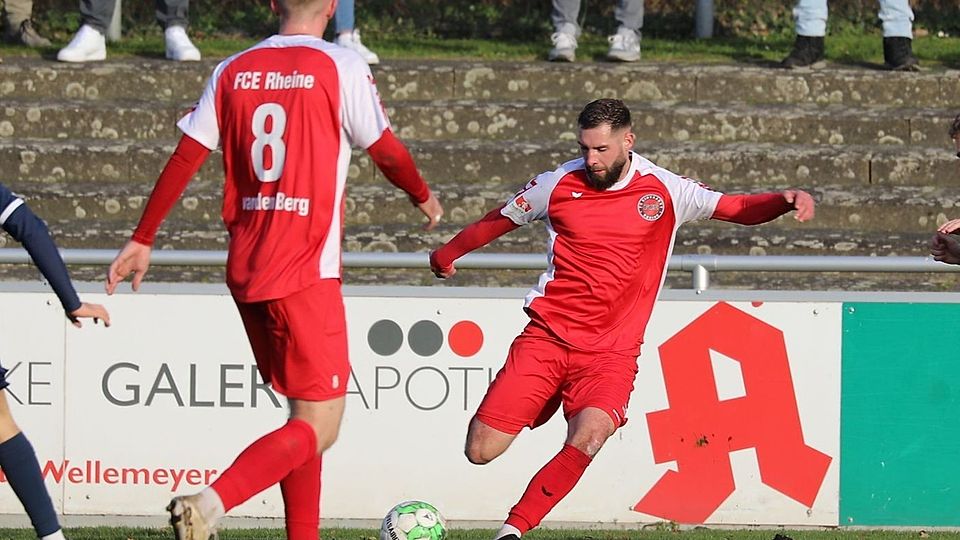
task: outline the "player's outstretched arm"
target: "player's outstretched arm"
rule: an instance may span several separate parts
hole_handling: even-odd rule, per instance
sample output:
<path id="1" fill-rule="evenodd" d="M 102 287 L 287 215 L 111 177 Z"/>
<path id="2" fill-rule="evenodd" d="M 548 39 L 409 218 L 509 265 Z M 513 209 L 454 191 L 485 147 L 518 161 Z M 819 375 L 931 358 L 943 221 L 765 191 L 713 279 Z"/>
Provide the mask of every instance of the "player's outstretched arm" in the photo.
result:
<path id="1" fill-rule="evenodd" d="M 960 265 L 960 239 L 957 235 L 943 232 L 938 230 L 931 239 L 930 248 L 930 252 L 935 260 L 949 264 Z"/>
<path id="2" fill-rule="evenodd" d="M 109 267 L 105 288 L 108 294 L 113 294 L 120 282 L 132 274 L 133 276 L 132 289 L 137 291 L 149 266 L 150 256 L 155 235 L 162 222 L 169 213 L 189 182 L 209 155 L 211 151 L 189 135 L 183 135 L 160 175 L 148 200 L 134 234 Z"/>
<path id="3" fill-rule="evenodd" d="M 809 193 L 801 190 L 789 189 L 779 193 L 768 193 L 748 195 L 722 195 L 711 218 L 746 225 L 754 225 L 767 222 L 791 211 L 795 211 L 795 219 L 802 222 L 808 221 L 814 217 L 815 211 L 815 201 Z"/>
<path id="4" fill-rule="evenodd" d="M 95 324 L 102 319 L 106 326 L 110 325 L 109 314 L 103 306 L 81 302 L 70 279 L 69 274 L 45 223 L 20 199 L 15 196 L 4 186 L 0 183 L 0 204 L 3 208 L 0 214 L 7 214 L 6 218 L 0 221 L 4 230 L 24 246 L 34 263 L 51 286 L 60 301 L 66 315 L 76 327 L 82 327 L 78 317 L 92 317 Z"/>
<path id="5" fill-rule="evenodd" d="M 134 291 L 138 291 L 141 283 L 149 267 L 152 248 L 131 239 L 124 247 L 109 267 L 105 289 L 108 294 L 113 294 L 120 282 L 133 274 L 132 286 Z"/>
<path id="6" fill-rule="evenodd" d="M 380 170 L 391 183 L 405 192 L 410 198 L 412 202 L 427 218 L 427 222 L 423 229 L 432 230 L 439 222 L 443 215 L 442 206 L 421 176 L 408 150 L 394 135 L 390 129 L 385 129 L 377 141 L 367 149 L 368 154 Z"/>
<path id="7" fill-rule="evenodd" d="M 454 262 L 464 255 L 487 244 L 500 236 L 519 227 L 510 219 L 502 215 L 501 211 L 502 207 L 498 207 L 487 214 L 479 220 L 468 226 L 447 243 L 431 253 L 429 258 L 431 270 L 436 277 L 443 279 L 451 277 L 456 273 Z"/>

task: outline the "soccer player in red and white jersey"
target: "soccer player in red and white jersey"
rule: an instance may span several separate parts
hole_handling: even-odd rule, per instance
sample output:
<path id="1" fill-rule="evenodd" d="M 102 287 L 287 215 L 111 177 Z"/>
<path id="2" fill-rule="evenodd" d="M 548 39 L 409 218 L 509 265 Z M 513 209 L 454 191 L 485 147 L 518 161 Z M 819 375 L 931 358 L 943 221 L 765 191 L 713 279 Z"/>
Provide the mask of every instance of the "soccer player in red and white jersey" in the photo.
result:
<path id="1" fill-rule="evenodd" d="M 685 222 L 709 218 L 744 224 L 761 224 L 793 210 L 801 222 L 814 216 L 814 201 L 807 192 L 792 189 L 777 193 L 750 195 L 725 195 L 661 168 L 631 150 L 635 141 L 628 108 L 620 100 L 602 99 L 589 103 L 578 116 L 578 140 L 582 157 L 534 178 L 508 202 L 472 224 L 430 255 L 431 270 L 442 279 L 455 275 L 454 260 L 520 226 L 540 219 L 548 228 L 548 268 L 524 301 L 530 322 L 512 344 L 505 363 L 488 390 L 468 428 L 465 452 L 470 463 L 485 465 L 503 453 L 524 427 L 535 428 L 549 420 L 562 404 L 569 433 L 560 452 L 535 475 L 495 538 L 515 540 L 538 524 L 573 487 L 607 439 L 626 422 L 625 416 L 637 369 L 637 359 L 648 319 L 663 282 L 678 227 Z"/>
<path id="2" fill-rule="evenodd" d="M 211 150 L 222 147 L 225 179 L 222 216 L 230 236 L 226 280 L 242 318 L 262 379 L 290 400 L 290 421 L 247 447 L 210 487 L 195 495 L 174 498 L 168 508 L 178 540 L 206 540 L 215 530 L 220 516 L 278 481 L 284 498 L 287 538 L 316 540 L 318 536 L 321 455 L 337 438 L 350 373 L 341 285 L 341 237 L 343 224 L 344 192 L 352 143 L 365 149 L 390 182 L 403 189 L 426 218 L 428 230 L 438 223 L 444 211 L 419 174 L 407 149 L 393 136 L 369 68 L 357 52 L 325 42 L 321 37 L 335 9 L 336 0 L 272 0 L 271 5 L 280 18 L 280 33 L 218 64 L 197 106 L 178 123 L 184 135 L 155 186 L 136 231 L 109 268 L 106 289 L 111 295 L 121 281 L 133 274 L 133 290 L 137 290 L 149 266 L 151 247 L 158 227 Z"/>

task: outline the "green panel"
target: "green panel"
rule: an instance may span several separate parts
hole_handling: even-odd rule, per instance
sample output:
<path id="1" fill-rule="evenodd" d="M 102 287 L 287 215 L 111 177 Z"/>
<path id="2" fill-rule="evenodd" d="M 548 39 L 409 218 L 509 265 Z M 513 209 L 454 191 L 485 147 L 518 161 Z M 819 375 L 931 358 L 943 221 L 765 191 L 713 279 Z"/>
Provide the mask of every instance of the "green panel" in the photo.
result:
<path id="1" fill-rule="evenodd" d="M 843 318 L 841 419 L 840 525 L 867 526 L 960 526 L 960 304 L 910 304 L 844 303 Z"/>

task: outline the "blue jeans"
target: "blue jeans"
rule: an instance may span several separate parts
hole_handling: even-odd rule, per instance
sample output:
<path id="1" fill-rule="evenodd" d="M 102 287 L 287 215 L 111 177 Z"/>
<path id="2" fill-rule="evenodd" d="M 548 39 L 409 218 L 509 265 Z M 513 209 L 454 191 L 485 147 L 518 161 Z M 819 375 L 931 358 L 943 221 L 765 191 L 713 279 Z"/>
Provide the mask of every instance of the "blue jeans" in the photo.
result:
<path id="1" fill-rule="evenodd" d="M 355 26 L 355 7 L 354 0 L 343 0 L 339 1 L 334 14 L 333 21 L 333 28 L 336 34 L 348 31 L 352 31 Z"/>
<path id="2" fill-rule="evenodd" d="M 567 29 L 575 29 L 575 34 L 579 36 L 580 30 L 577 21 L 580 9 L 581 0 L 552 0 L 552 8 L 551 19 L 557 31 L 567 31 Z M 615 11 L 615 18 L 619 23 L 619 27 L 633 30 L 639 34 L 642 27 L 644 6 L 643 0 L 617 0 L 617 5 Z"/>
<path id="3" fill-rule="evenodd" d="M 912 38 L 912 24 L 914 17 L 908 0 L 879 0 L 879 17 L 882 23 L 884 37 L 901 37 Z M 825 35 L 828 14 L 827 0 L 797 0 L 793 11 L 795 20 L 797 36 L 820 37 Z"/>
<path id="4" fill-rule="evenodd" d="M 80 10 L 82 23 L 93 27 L 101 33 L 105 32 L 111 21 L 116 4 L 116 0 L 80 0 Z M 189 0 L 156 0 L 156 20 L 163 29 L 173 26 L 181 26 L 186 27 L 188 22 L 188 10 Z"/>

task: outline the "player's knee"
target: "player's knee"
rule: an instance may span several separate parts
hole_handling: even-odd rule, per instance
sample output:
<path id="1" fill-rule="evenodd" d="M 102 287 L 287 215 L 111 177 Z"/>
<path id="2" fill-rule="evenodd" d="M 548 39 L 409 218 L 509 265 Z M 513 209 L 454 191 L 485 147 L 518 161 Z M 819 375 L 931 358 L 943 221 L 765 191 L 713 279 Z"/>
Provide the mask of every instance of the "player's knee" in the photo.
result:
<path id="1" fill-rule="evenodd" d="M 602 437 L 596 437 L 587 439 L 579 449 L 585 454 L 591 458 L 595 457 L 603 446 L 607 438 L 606 435 Z"/>
<path id="2" fill-rule="evenodd" d="M 318 437 L 317 444 L 317 454 L 320 455 L 328 449 L 333 446 L 337 439 L 337 434 L 333 434 L 328 436 Z"/>
<path id="3" fill-rule="evenodd" d="M 609 431 L 605 426 L 594 429 L 587 429 L 579 431 L 568 443 L 578 449 L 591 458 L 595 457 L 603 446 L 610 435 Z"/>
<path id="4" fill-rule="evenodd" d="M 494 460 L 499 455 L 486 449 L 479 445 L 468 445 L 465 449 L 465 455 L 470 463 L 477 465 L 484 465 Z"/>

